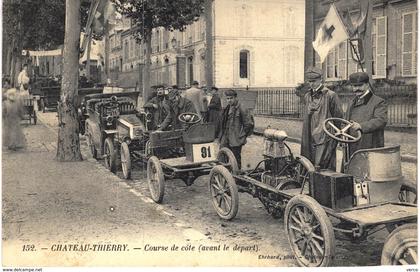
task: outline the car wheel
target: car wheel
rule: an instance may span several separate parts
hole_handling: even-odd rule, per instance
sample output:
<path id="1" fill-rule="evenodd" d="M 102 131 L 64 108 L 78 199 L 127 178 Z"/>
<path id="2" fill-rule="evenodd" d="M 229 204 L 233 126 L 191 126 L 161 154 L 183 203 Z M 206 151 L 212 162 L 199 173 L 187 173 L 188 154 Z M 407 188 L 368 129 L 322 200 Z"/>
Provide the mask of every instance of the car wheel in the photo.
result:
<path id="1" fill-rule="evenodd" d="M 117 155 L 115 151 L 113 142 L 112 138 L 108 137 L 107 137 L 105 141 L 104 149 L 104 153 L 105 165 L 107 169 L 114 173 L 116 172 L 117 165 L 116 160 L 117 162 Z"/>
<path id="2" fill-rule="evenodd" d="M 122 168 L 123 176 L 125 179 L 130 179 L 131 177 L 131 160 L 129 147 L 127 143 L 125 142 L 124 141 L 121 145 L 120 152 L 121 160 L 121 164 Z"/>
<path id="3" fill-rule="evenodd" d="M 165 180 L 163 171 L 159 160 L 156 156 L 153 156 L 149 158 L 147 165 L 147 178 L 150 192 L 152 200 L 156 202 L 156 203 L 160 203 L 163 201 L 165 186 Z"/>
<path id="4" fill-rule="evenodd" d="M 332 224 L 323 208 L 312 198 L 305 195 L 297 195 L 290 200 L 286 206 L 284 226 L 287 234 L 289 243 L 299 265 L 307 267 L 320 267 L 329 266 L 333 261 L 335 253 L 335 239 Z"/>
<path id="5" fill-rule="evenodd" d="M 231 173 L 222 165 L 218 165 L 212 169 L 210 173 L 209 184 L 209 188 L 212 200 L 213 206 L 216 212 L 222 219 L 229 220 L 233 219 L 236 215 L 238 211 L 238 191 L 236 183 Z"/>
<path id="6" fill-rule="evenodd" d="M 387 238 L 384 244 L 382 252 L 381 261 L 381 265 L 413 265 L 417 264 L 418 241 L 417 236 L 417 224 L 413 223 L 409 223 L 401 226 L 395 229 Z"/>
<path id="7" fill-rule="evenodd" d="M 221 148 L 218 153 L 217 158 L 218 161 L 225 164 L 225 167 L 229 168 L 233 174 L 234 174 L 238 173 L 239 169 L 237 160 L 236 159 L 236 158 L 231 150 L 225 147 L 223 148 Z"/>

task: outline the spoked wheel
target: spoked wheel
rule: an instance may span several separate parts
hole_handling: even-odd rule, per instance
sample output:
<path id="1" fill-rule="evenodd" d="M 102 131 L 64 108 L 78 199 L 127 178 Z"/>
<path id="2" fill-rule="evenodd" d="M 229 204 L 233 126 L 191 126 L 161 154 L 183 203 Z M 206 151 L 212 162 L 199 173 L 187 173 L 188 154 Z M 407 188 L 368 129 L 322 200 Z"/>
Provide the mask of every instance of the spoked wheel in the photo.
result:
<path id="1" fill-rule="evenodd" d="M 131 177 L 131 160 L 129 147 L 127 143 L 125 142 L 124 141 L 121 145 L 120 151 L 121 163 L 122 168 L 123 176 L 125 179 L 130 179 Z"/>
<path id="2" fill-rule="evenodd" d="M 417 264 L 418 241 L 417 236 L 417 224 L 413 223 L 409 223 L 401 226 L 395 229 L 388 237 L 384 244 L 381 259 L 381 265 L 413 265 Z"/>
<path id="3" fill-rule="evenodd" d="M 115 151 L 113 142 L 112 138 L 108 137 L 109 138 L 106 138 L 104 146 L 104 155 L 105 165 L 107 169 L 114 173 L 115 173 L 117 169 L 116 164 L 117 159 L 117 155 Z"/>
<path id="4" fill-rule="evenodd" d="M 335 238 L 331 222 L 322 207 L 311 197 L 304 195 L 297 195 L 290 200 L 286 206 L 285 219 L 285 229 L 288 235 L 289 243 L 295 255 L 299 265 L 308 267 L 323 266 L 327 266 L 331 264 L 335 254 Z"/>
<path id="5" fill-rule="evenodd" d="M 97 159 L 97 151 L 94 144 L 93 139 L 90 133 L 87 133 L 86 136 L 87 136 L 87 140 L 88 144 L 91 154 L 94 159 Z"/>
<path id="6" fill-rule="evenodd" d="M 417 204 L 417 189 L 415 184 L 407 181 L 404 181 L 401 187 L 399 194 L 399 201 L 401 202 L 405 202 L 410 203 Z"/>
<path id="7" fill-rule="evenodd" d="M 149 188 L 150 193 L 153 200 L 157 203 L 161 203 L 163 200 L 164 195 L 165 183 L 164 175 L 159 159 L 155 156 L 153 156 L 149 158 L 147 165 L 147 177 Z"/>
<path id="8" fill-rule="evenodd" d="M 222 163 L 227 164 L 226 166 L 228 169 L 229 167 L 233 174 L 234 174 L 238 173 L 239 169 L 237 160 L 236 159 L 236 158 L 231 150 L 225 147 L 220 149 L 217 156 L 217 160 Z"/>
<path id="9" fill-rule="evenodd" d="M 236 215 L 238 211 L 238 191 L 237 186 L 233 177 L 231 173 L 222 165 L 218 165 L 212 169 L 210 173 L 209 186 L 210 191 L 212 199 L 212 203 L 214 208 L 219 216 L 224 219 L 229 220 L 233 219 Z"/>

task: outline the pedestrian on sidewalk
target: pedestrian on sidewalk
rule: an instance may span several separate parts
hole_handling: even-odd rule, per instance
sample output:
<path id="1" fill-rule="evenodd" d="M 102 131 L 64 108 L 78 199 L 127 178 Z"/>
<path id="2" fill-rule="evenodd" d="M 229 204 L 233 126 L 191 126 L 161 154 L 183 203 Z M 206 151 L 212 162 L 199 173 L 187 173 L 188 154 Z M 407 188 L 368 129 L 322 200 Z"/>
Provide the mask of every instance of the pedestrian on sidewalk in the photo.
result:
<path id="1" fill-rule="evenodd" d="M 23 109 L 23 104 L 15 88 L 7 90 L 6 100 L 2 104 L 3 110 L 2 108 L 3 136 L 3 147 L 6 147 L 10 150 L 15 151 L 21 149 L 25 147 L 26 143 L 25 137 L 20 123 L 23 117 L 24 112 Z"/>
<path id="2" fill-rule="evenodd" d="M 18 83 L 19 91 L 24 92 L 24 91 L 29 89 L 29 85 L 30 79 L 28 75 L 28 65 L 26 64 L 24 64 L 21 72 L 19 73 L 18 78 Z"/>
<path id="3" fill-rule="evenodd" d="M 362 134 L 360 141 L 349 144 L 349 157 L 357 150 L 362 149 L 384 147 L 384 129 L 387 123 L 387 104 L 385 100 L 375 95 L 370 87 L 368 74 L 364 72 L 357 72 L 349 75 L 349 79 L 355 97 L 348 108 L 346 114 L 346 119 L 353 122 L 351 129 L 356 130 L 360 130 Z"/>
<path id="4" fill-rule="evenodd" d="M 209 101 L 208 108 L 207 117 L 207 121 L 210 123 L 217 123 L 220 117 L 222 107 L 221 104 L 221 100 L 218 92 L 218 88 L 214 86 L 209 90 L 209 93 L 211 97 Z"/>
<path id="5" fill-rule="evenodd" d="M 221 148 L 226 147 L 230 149 L 234 154 L 238 164 L 239 169 L 241 169 L 241 152 L 242 146 L 246 144 L 246 138 L 253 133 L 254 125 L 254 121 L 252 116 L 249 111 L 244 108 L 238 100 L 236 91 L 231 89 L 225 91 L 226 100 L 228 105 L 223 111 L 220 120 L 218 132 L 218 137 Z"/>
<path id="6" fill-rule="evenodd" d="M 333 117 L 343 118 L 343 113 L 338 95 L 323 85 L 323 71 L 315 67 L 307 69 L 306 77 L 311 90 L 305 94 L 304 99 L 305 114 L 303 121 L 301 148 L 301 154 L 310 160 L 317 169 L 335 169 L 335 150 L 337 145 L 336 141 L 327 136 L 323 130 L 323 123 L 325 119 Z"/>
<path id="7" fill-rule="evenodd" d="M 193 81 L 192 86 L 192 87 L 188 89 L 184 92 L 183 97 L 187 99 L 192 102 L 195 108 L 195 112 L 205 121 L 207 113 L 207 99 L 205 94 L 203 90 L 199 88 L 199 84 L 197 81 Z"/>

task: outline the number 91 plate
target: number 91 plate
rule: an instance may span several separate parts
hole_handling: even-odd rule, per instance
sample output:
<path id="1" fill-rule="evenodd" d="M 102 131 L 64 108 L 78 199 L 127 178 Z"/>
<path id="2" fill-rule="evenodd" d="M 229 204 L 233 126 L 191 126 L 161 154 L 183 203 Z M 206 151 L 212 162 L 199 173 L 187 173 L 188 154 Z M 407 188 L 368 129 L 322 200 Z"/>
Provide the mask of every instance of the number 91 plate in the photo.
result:
<path id="1" fill-rule="evenodd" d="M 202 162 L 215 161 L 217 157 L 218 149 L 218 144 L 214 142 L 210 143 L 200 144 L 193 144 L 192 146 L 193 154 L 192 158 L 194 163 L 197 162 Z"/>

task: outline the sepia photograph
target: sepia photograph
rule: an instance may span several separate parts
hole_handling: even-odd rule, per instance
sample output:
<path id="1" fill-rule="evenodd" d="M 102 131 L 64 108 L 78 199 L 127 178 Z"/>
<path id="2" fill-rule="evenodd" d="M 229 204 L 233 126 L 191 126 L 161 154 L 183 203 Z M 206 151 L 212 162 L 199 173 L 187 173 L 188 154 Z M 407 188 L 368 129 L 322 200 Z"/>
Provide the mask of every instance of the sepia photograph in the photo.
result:
<path id="1" fill-rule="evenodd" d="M 2 0 L 2 141 L 1 262 L 3 271 L 48 271 L 53 268 L 111 270 L 158 268 L 201 268 L 234 269 L 334 267 L 348 272 L 352 268 L 387 271 L 418 271 L 417 182 L 417 92 L 418 0 Z"/>

